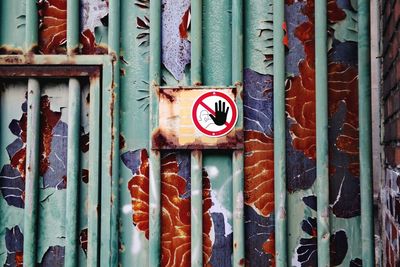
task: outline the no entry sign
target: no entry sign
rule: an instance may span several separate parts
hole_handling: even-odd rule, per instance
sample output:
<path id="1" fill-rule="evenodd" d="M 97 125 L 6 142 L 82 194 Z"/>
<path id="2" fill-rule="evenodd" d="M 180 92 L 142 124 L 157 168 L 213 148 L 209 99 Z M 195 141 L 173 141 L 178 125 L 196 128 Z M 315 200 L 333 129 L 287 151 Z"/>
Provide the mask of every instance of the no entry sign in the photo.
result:
<path id="1" fill-rule="evenodd" d="M 238 118 L 238 112 L 236 104 L 231 97 L 224 93 L 219 91 L 209 91 L 199 96 L 195 101 L 192 108 L 192 120 L 196 128 L 205 135 L 211 137 L 219 137 L 228 134 L 234 127 Z"/>

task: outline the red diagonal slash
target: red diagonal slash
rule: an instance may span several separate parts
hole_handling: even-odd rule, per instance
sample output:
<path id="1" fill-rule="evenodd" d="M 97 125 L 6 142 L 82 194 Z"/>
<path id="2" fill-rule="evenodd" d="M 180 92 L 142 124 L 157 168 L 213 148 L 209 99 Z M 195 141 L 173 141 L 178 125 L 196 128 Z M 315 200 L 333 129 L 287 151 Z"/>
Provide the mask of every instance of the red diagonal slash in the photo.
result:
<path id="1" fill-rule="evenodd" d="M 213 110 L 209 107 L 202 101 L 200 103 L 210 114 L 214 116 L 216 115 L 214 110 Z M 229 127 L 229 125 L 226 121 L 225 124 L 225 125 Z"/>

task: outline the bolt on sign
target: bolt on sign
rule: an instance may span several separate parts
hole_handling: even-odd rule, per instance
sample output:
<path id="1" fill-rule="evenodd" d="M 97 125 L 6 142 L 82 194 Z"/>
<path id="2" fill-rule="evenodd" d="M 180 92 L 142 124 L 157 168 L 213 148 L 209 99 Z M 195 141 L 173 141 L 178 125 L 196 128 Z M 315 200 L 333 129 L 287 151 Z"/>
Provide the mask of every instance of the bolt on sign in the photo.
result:
<path id="1" fill-rule="evenodd" d="M 153 149 L 237 149 L 243 147 L 243 134 L 242 130 L 235 127 L 239 116 L 239 112 L 235 102 L 237 87 L 159 87 L 159 127 L 153 135 Z"/>

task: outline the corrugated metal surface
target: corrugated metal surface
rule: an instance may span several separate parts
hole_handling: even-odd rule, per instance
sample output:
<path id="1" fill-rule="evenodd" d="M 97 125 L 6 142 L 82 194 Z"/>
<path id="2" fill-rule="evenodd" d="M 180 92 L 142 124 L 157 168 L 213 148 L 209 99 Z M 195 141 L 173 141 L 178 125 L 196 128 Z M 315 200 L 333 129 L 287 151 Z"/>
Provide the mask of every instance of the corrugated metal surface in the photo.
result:
<path id="1" fill-rule="evenodd" d="M 371 244 L 369 228 L 370 191 L 369 157 L 368 94 L 359 94 L 367 123 L 358 125 L 358 74 L 361 69 L 360 92 L 368 92 L 368 62 L 359 63 L 368 53 L 368 40 L 357 32 L 359 20 L 363 30 L 369 27 L 368 20 L 360 20 L 357 9 L 361 9 L 364 18 L 369 16 L 365 1 L 304 1 L 240 0 L 200 1 L 141 0 L 119 1 L 54 0 L 26 1 L 1 1 L 0 52 L 2 87 L 0 93 L 0 263 L 18 267 L 22 261 L 29 266 L 36 262 L 46 266 L 58 266 L 65 262 L 69 266 L 157 266 L 219 266 L 317 266 L 317 257 L 321 266 L 359 266 L 362 258 L 365 266 L 372 266 Z M 236 86 L 239 110 L 243 109 L 244 148 L 211 150 L 155 150 L 150 147 L 152 132 L 158 125 L 157 86 L 186 86 Z M 364 140 L 362 181 L 364 185 L 360 192 L 359 132 L 361 125 Z M 196 214 L 202 217 L 202 230 L 195 231 L 190 223 L 201 223 Z M 327 106 L 316 97 L 316 91 L 328 100 Z M 317 226 L 323 226 L 329 235 L 318 234 Z M 326 61 L 316 61 L 317 56 L 326 52 Z M 362 220 L 360 200 L 362 194 L 365 207 Z M 315 18 L 315 9 L 328 12 Z M 195 194 L 201 188 L 203 201 Z M 327 25 L 317 23 L 327 17 Z M 191 247 L 197 254 L 191 258 Z"/>

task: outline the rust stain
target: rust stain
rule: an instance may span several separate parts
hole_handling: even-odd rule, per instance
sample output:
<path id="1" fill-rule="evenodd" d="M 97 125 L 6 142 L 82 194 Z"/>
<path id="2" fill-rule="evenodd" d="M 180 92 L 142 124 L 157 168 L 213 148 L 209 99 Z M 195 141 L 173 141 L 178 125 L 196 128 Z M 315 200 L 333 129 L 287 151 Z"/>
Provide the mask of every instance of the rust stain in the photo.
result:
<path id="1" fill-rule="evenodd" d="M 23 54 L 23 50 L 18 48 L 16 48 L 6 45 L 0 47 L 0 54 L 3 55 L 21 55 Z"/>
<path id="2" fill-rule="evenodd" d="M 160 98 L 164 98 L 168 99 L 170 103 L 174 103 L 176 99 L 175 98 L 173 95 L 169 94 L 164 90 L 160 90 Z"/>
<path id="3" fill-rule="evenodd" d="M 240 266 L 244 266 L 245 264 L 245 260 L 243 257 L 241 260 L 240 258 L 239 264 Z"/>

